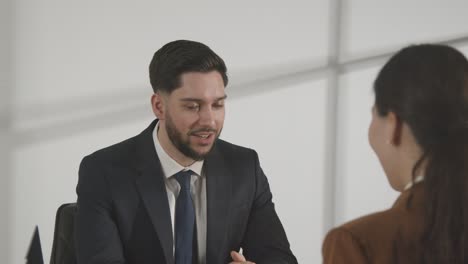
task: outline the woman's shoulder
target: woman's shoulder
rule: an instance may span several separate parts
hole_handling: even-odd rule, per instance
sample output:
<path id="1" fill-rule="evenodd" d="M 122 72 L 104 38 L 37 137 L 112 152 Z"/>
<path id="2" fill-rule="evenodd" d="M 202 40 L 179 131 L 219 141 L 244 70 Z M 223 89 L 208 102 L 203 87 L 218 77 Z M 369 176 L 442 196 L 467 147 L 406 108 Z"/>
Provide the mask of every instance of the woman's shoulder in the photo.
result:
<path id="1" fill-rule="evenodd" d="M 374 213 L 357 218 L 346 223 L 336 228 L 337 229 L 352 234 L 357 237 L 365 237 L 372 234 L 378 234 L 383 232 L 392 230 L 398 226 L 403 218 L 407 218 L 406 212 L 397 208 L 391 208 L 384 211 Z"/>
<path id="2" fill-rule="evenodd" d="M 376 237 L 378 239 L 388 236 L 384 233 L 389 233 L 398 228 L 400 220 L 404 217 L 404 212 L 392 208 L 387 210 L 366 215 L 343 224 L 330 230 L 326 236 L 325 242 L 338 241 L 345 241 L 359 244 L 361 247 L 365 247 L 369 242 L 369 240 L 373 240 L 372 237 Z"/>
<path id="3" fill-rule="evenodd" d="M 422 191 L 422 185 L 419 185 L 414 188 L 413 192 L 406 191 L 399 196 L 394 205 L 394 206 L 386 210 L 374 213 L 360 217 L 343 224 L 335 229 L 335 232 L 344 232 L 357 238 L 366 239 L 370 239 L 393 238 L 398 233 L 412 233 L 420 224 L 423 219 L 423 205 L 422 201 L 424 197 Z"/>
<path id="4" fill-rule="evenodd" d="M 396 243 L 410 243 L 418 237 L 420 231 L 418 227 L 422 217 L 419 210 L 409 210 L 400 204 L 399 206 L 395 206 L 387 210 L 370 214 L 353 220 L 330 230 L 327 234 L 323 244 L 323 252 L 324 260 L 332 258 L 342 257 L 343 263 L 368 263 L 365 261 L 361 262 L 357 261 L 346 261 L 350 258 L 360 259 L 375 262 L 377 257 L 383 259 L 393 251 Z M 340 263 L 340 261 L 325 261 L 325 263 Z"/>
<path id="5" fill-rule="evenodd" d="M 324 240 L 322 248 L 324 263 L 328 264 L 335 263 L 393 263 L 391 262 L 385 262 L 393 257 L 389 255 L 392 251 L 391 247 L 394 242 L 400 230 L 398 220 L 400 218 L 399 213 L 393 209 L 371 214 L 351 221 L 340 226 L 332 229 L 328 232 Z"/>
<path id="6" fill-rule="evenodd" d="M 370 258 L 364 244 L 362 240 L 348 229 L 341 226 L 329 231 L 325 238 L 322 248 L 323 263 L 327 264 L 342 263 L 369 263 Z"/>

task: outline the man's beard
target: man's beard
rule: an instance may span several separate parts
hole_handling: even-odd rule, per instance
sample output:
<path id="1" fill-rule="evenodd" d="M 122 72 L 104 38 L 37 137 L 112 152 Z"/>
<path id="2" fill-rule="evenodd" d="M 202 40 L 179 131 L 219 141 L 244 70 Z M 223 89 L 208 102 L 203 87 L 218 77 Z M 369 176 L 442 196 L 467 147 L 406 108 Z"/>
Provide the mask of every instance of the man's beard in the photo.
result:
<path id="1" fill-rule="evenodd" d="M 172 121 L 172 118 L 167 114 L 166 121 L 166 125 L 165 123 L 167 133 L 169 138 L 172 143 L 181 153 L 190 158 L 196 161 L 204 160 L 206 156 L 210 153 L 219 137 L 220 133 L 216 134 L 216 138 L 208 151 L 204 153 L 200 153 L 194 150 L 190 145 L 189 137 L 191 133 L 197 132 L 196 133 L 204 131 L 211 132 L 218 132 L 210 128 L 202 129 L 197 129 L 197 131 L 190 131 L 186 140 L 184 140 L 181 132 L 177 129 Z"/>

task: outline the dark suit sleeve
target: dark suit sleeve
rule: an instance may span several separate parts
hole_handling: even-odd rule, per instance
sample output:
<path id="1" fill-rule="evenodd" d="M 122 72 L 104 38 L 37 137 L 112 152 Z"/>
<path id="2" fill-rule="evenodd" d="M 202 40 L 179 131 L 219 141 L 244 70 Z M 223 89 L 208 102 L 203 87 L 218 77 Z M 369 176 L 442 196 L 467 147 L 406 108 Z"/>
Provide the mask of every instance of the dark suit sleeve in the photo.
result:
<path id="1" fill-rule="evenodd" d="M 249 218 L 245 235 L 243 241 L 243 253 L 249 261 L 252 261 L 258 264 L 269 264 L 298 263 L 290 248 L 284 229 L 276 212 L 272 200 L 272 196 L 267 179 L 259 164 L 258 156 L 255 152 L 255 162 L 255 195 Z"/>
<path id="2" fill-rule="evenodd" d="M 324 241 L 322 249 L 323 259 L 323 264 L 339 264 L 343 263 L 356 264 L 363 264 L 370 263 L 367 258 L 365 252 L 364 247 L 360 241 L 349 231 L 341 227 L 332 230 L 328 233 Z"/>
<path id="3" fill-rule="evenodd" d="M 89 156 L 84 158 L 80 165 L 79 174 L 79 179 L 77 187 L 78 203 L 77 214 L 75 224 L 75 240 L 77 259 L 78 264 L 86 264 L 125 263 L 121 242 L 116 224 L 112 217 L 112 197 L 105 173 L 102 168 L 104 164 L 97 162 L 93 156 Z"/>

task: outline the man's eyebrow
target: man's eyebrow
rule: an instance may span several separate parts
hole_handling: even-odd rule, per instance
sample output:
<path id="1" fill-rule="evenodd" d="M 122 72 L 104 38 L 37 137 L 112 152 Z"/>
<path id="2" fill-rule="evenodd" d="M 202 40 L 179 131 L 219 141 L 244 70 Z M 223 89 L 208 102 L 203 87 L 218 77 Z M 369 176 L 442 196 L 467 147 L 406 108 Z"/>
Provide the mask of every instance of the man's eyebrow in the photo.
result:
<path id="1" fill-rule="evenodd" d="M 199 103 L 205 101 L 201 99 L 186 97 L 188 98 L 181 98 L 180 101 L 187 102 L 197 102 Z M 224 95 L 224 96 L 216 98 L 215 101 L 219 101 L 224 100 L 227 98 L 227 95 Z"/>

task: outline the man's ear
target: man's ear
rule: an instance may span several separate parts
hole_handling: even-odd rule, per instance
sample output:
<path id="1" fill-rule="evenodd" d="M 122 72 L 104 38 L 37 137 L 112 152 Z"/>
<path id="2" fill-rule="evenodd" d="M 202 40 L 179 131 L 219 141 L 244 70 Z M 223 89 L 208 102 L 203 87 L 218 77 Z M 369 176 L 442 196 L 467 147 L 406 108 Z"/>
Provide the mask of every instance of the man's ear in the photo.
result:
<path id="1" fill-rule="evenodd" d="M 403 124 L 400 118 L 393 112 L 389 112 L 388 115 L 388 119 L 389 139 L 391 144 L 395 146 L 401 145 Z"/>
<path id="2" fill-rule="evenodd" d="M 165 118 L 165 99 L 161 93 L 157 92 L 151 96 L 151 104 L 153 112 L 158 119 L 160 120 L 164 120 Z"/>

